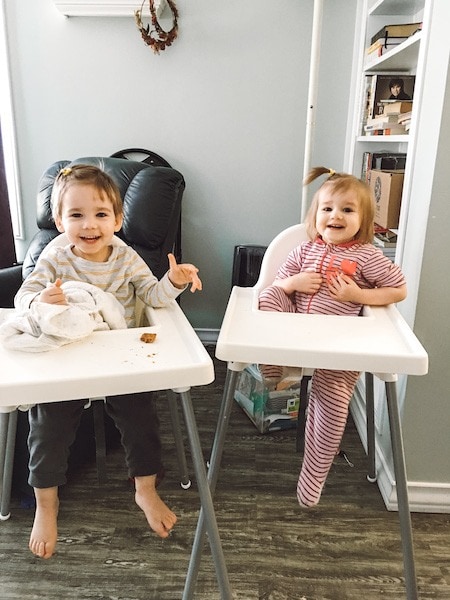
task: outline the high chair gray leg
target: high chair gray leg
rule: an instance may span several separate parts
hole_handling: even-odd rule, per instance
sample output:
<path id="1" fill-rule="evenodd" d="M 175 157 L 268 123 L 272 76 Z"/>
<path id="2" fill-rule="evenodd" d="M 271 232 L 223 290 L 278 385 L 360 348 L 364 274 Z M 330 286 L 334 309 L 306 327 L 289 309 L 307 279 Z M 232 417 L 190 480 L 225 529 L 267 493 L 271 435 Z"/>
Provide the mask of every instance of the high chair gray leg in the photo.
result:
<path id="1" fill-rule="evenodd" d="M 96 459 L 97 473 L 99 484 L 107 483 L 106 449 L 106 441 L 105 430 L 104 413 L 103 398 L 92 399 L 92 404 L 94 427 L 94 431 L 96 450 Z"/>
<path id="2" fill-rule="evenodd" d="M 10 503 L 13 465 L 17 422 L 17 410 L 6 413 L 0 413 L 0 488 L 1 492 L 0 513 L 0 520 L 7 520 L 10 516 Z"/>
<path id="3" fill-rule="evenodd" d="M 300 389 L 300 398 L 296 434 L 296 452 L 302 452 L 304 448 L 305 431 L 306 417 L 306 413 L 308 398 L 308 387 L 311 376 L 303 376 L 301 380 Z"/>
<path id="4" fill-rule="evenodd" d="M 188 471 L 184 445 L 180 421 L 179 417 L 177 401 L 175 393 L 171 390 L 168 390 L 167 393 L 174 438 L 180 475 L 180 484 L 183 489 L 189 489 L 191 486 L 191 482 Z"/>
<path id="5" fill-rule="evenodd" d="M 372 373 L 365 373 L 366 399 L 366 416 L 367 438 L 368 471 L 367 478 L 369 482 L 373 483 L 377 480 L 376 467 L 375 442 L 375 425 L 374 402 L 374 381 Z"/>
<path id="6" fill-rule="evenodd" d="M 213 497 L 218 478 L 228 425 L 233 402 L 235 389 L 240 371 L 235 371 L 228 368 L 227 370 L 222 403 L 221 403 L 217 426 L 210 458 L 210 464 L 208 472 L 208 481 L 211 494 Z M 182 600 L 192 600 L 194 593 L 203 550 L 206 532 L 204 511 L 201 507 L 195 535 Z M 229 600 L 232 596 L 223 596 L 224 599 Z M 241 365 L 243 369 L 246 365 Z"/>
<path id="7" fill-rule="evenodd" d="M 201 509 L 191 558 L 195 563 L 197 556 L 195 551 L 197 536 L 199 536 L 198 558 L 193 581 L 191 577 L 191 563 L 189 567 L 185 587 L 183 594 L 183 600 L 193 597 L 195 582 L 201 555 L 202 543 L 205 533 L 207 533 L 220 591 L 221 600 L 231 600 L 232 592 L 214 512 L 212 498 L 218 475 L 218 469 L 222 452 L 211 454 L 211 465 L 207 477 L 204 459 L 201 449 L 199 436 L 189 391 L 179 391 L 181 397 L 186 427 L 188 433 L 196 478 L 201 502 Z M 226 426 L 221 441 L 222 450 L 225 439 Z"/>
<path id="8" fill-rule="evenodd" d="M 398 405 L 395 381 L 385 381 L 388 409 L 390 430 L 395 476 L 396 483 L 398 507 L 402 544 L 406 591 L 408 600 L 418 600 L 418 594 L 416 578 L 411 519 L 408 496 L 404 451 L 399 409 Z"/>

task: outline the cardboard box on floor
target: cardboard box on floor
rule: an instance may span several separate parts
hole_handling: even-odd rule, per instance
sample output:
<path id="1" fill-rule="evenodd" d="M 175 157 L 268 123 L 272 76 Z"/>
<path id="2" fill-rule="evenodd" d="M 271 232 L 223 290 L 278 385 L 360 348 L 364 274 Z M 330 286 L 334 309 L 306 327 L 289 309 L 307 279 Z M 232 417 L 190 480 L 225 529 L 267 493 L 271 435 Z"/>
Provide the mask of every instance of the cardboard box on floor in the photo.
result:
<path id="1" fill-rule="evenodd" d="M 300 380 L 294 386 L 282 391 L 269 390 L 266 386 L 261 373 L 256 365 L 249 365 L 240 373 L 235 391 L 234 398 L 257 428 L 260 433 L 264 433 L 296 427 L 299 409 L 300 395 Z"/>
<path id="2" fill-rule="evenodd" d="M 404 176 L 404 171 L 389 171 L 372 169 L 369 173 L 369 184 L 375 200 L 375 223 L 384 228 L 390 229 L 398 227 Z"/>

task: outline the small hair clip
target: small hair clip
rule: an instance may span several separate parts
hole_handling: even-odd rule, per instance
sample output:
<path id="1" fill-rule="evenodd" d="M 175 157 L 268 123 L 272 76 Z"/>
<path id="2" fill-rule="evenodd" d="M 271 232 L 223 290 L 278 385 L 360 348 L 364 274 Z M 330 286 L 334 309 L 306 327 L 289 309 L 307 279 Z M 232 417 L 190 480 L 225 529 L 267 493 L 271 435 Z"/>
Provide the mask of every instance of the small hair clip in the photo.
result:
<path id="1" fill-rule="evenodd" d="M 336 171 L 335 170 L 330 168 L 329 171 L 329 178 L 336 174 Z"/>
<path id="2" fill-rule="evenodd" d="M 61 176 L 66 177 L 71 174 L 72 170 L 72 168 L 68 167 L 61 169 L 60 174 Z"/>

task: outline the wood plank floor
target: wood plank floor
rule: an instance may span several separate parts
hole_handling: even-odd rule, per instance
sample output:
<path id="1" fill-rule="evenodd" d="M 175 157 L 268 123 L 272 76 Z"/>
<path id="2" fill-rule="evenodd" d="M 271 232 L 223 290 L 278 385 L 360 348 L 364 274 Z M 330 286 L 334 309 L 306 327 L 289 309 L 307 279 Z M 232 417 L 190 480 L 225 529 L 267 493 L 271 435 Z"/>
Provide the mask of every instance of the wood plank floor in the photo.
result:
<path id="1" fill-rule="evenodd" d="M 349 422 L 342 445 L 354 466 L 349 466 L 342 457 L 337 459 L 328 480 L 320 505 L 312 510 L 300 510 L 295 495 L 300 457 L 295 452 L 294 430 L 261 436 L 236 404 L 233 409 L 223 464 L 215 499 L 217 519 L 235 598 L 251 600 L 400 600 L 405 597 L 398 515 L 386 511 L 377 486 L 366 481 L 366 458 L 353 424 Z M 185 492 L 178 483 L 176 458 L 165 396 L 161 395 L 158 403 L 166 457 L 167 474 L 160 488 L 161 494 L 178 515 L 179 521 L 171 537 L 163 542 L 148 530 L 145 519 L 133 502 L 133 491 L 127 479 L 121 448 L 111 451 L 108 456 L 108 483 L 98 486 L 94 461 L 72 473 L 69 483 L 62 489 L 57 553 L 49 562 L 34 558 L 26 548 L 34 511 L 21 508 L 17 498 L 13 498 L 11 519 L 0 523 L 0 597 L 4 600 L 177 600 L 181 599 L 199 505 L 195 484 Z M 412 514 L 413 531 L 420 599 L 450 600 L 450 515 Z M 216 362 L 216 382 L 192 392 L 205 458 L 211 445 L 223 387 L 225 369 L 223 363 Z M 211 558 L 206 548 L 194 598 L 202 600 L 216 600 L 219 596 Z"/>

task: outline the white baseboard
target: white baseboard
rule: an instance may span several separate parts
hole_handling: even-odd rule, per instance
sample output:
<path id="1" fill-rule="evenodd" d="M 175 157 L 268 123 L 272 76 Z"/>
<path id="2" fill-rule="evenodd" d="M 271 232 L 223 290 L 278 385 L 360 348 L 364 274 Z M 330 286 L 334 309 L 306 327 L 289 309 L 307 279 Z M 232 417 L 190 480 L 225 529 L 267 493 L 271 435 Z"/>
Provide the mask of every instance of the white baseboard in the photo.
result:
<path id="1" fill-rule="evenodd" d="M 450 513 L 450 484 L 428 482 L 408 481 L 408 495 L 410 510 L 412 512 L 441 513 Z M 387 460 L 379 445 L 376 446 L 377 484 L 388 511 L 398 511 L 395 480 L 393 466 Z M 363 404 L 361 398 L 354 397 L 351 404 L 351 412 L 360 437 L 365 448 L 367 449 L 367 436 L 365 406 Z"/>

